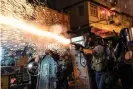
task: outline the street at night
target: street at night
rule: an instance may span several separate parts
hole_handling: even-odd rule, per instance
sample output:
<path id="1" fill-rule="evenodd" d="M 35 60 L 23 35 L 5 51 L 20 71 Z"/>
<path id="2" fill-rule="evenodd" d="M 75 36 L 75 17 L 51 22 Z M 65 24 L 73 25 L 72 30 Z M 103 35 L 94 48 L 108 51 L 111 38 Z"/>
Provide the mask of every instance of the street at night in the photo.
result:
<path id="1" fill-rule="evenodd" d="M 0 89 L 133 89 L 133 0 L 1 0 L 0 3 L 0 67 L 0 74 L 1 76 Z"/>

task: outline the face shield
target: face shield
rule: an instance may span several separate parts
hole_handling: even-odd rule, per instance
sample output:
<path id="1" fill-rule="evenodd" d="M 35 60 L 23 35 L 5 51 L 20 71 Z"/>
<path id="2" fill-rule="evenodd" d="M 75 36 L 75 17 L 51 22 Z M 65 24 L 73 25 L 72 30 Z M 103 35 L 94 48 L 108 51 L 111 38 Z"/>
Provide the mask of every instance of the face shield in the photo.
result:
<path id="1" fill-rule="evenodd" d="M 128 43 L 132 41 L 133 41 L 133 27 L 132 29 L 124 28 L 120 31 L 120 36 L 124 42 Z"/>
<path id="2" fill-rule="evenodd" d="M 132 42 L 133 40 L 133 28 L 131 28 L 130 32 L 130 36 Z"/>
<path id="3" fill-rule="evenodd" d="M 127 64 L 128 63 L 132 63 L 133 62 L 132 57 L 133 59 L 133 52 L 131 47 L 130 49 L 131 45 L 130 47 L 130 42 L 133 41 L 133 28 L 129 29 L 127 28 L 125 28 L 120 31 L 120 36 L 123 42 L 125 42 L 126 45 L 127 43 L 128 48 L 127 46 L 128 51 L 126 51 L 124 57 L 125 55 L 124 60 Z"/>

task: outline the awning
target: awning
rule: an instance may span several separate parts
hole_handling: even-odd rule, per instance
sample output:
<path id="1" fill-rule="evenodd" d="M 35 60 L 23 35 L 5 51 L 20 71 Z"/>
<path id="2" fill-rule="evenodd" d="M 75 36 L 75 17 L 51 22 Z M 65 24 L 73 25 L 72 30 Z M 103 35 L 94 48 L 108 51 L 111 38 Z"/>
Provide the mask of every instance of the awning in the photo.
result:
<path id="1" fill-rule="evenodd" d="M 98 36 L 102 38 L 106 38 L 115 36 L 114 32 L 113 31 L 109 31 L 102 29 L 97 28 L 93 28 L 92 27 L 91 32 Z"/>
<path id="2" fill-rule="evenodd" d="M 110 25 L 106 24 L 96 23 L 92 23 L 91 26 L 93 26 L 95 28 L 102 29 L 106 31 L 112 31 L 112 33 L 114 29 L 115 31 L 115 32 L 119 33 L 120 31 L 123 27 L 124 26 L 116 26 L 109 24 Z"/>

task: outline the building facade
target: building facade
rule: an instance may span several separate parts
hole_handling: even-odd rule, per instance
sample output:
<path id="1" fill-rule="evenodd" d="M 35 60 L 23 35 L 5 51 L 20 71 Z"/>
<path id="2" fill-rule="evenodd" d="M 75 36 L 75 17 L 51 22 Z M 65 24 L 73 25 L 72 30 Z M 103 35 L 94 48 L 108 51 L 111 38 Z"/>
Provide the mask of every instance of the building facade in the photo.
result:
<path id="1" fill-rule="evenodd" d="M 110 31 L 115 30 L 117 32 L 119 32 L 121 28 L 128 27 L 132 27 L 132 16 L 126 14 L 122 14 L 121 11 L 121 2 L 118 0 L 62 0 L 58 0 L 60 3 L 59 2 L 57 6 L 60 6 L 57 8 L 63 9 L 63 11 L 69 13 L 70 17 L 70 23 L 71 29 L 78 29 L 80 27 L 92 26 L 96 28 L 102 29 Z M 59 4 L 62 3 L 61 5 Z M 63 2 L 60 2 L 61 1 Z M 65 2 L 66 1 L 68 2 Z"/>
<path id="2" fill-rule="evenodd" d="M 95 2 L 96 3 L 89 2 L 88 4 L 89 12 L 88 10 L 89 14 L 89 23 L 90 25 L 95 27 L 98 28 L 105 30 L 111 31 L 114 30 L 117 32 L 118 32 L 123 28 L 128 27 L 128 28 L 132 27 L 132 16 L 131 16 L 127 14 L 122 13 L 121 10 L 120 0 L 94 0 Z M 97 10 L 95 9 L 95 10 L 97 13 L 94 13 L 94 10 L 91 8 L 94 8 L 93 6 L 95 5 L 95 8 L 98 8 L 97 9 Z"/>
<path id="3" fill-rule="evenodd" d="M 132 4 L 133 6 L 133 0 L 127 0 L 129 1 L 125 0 L 121 0 L 120 4 L 121 12 L 128 14 L 132 16 L 133 16 L 133 9 Z"/>

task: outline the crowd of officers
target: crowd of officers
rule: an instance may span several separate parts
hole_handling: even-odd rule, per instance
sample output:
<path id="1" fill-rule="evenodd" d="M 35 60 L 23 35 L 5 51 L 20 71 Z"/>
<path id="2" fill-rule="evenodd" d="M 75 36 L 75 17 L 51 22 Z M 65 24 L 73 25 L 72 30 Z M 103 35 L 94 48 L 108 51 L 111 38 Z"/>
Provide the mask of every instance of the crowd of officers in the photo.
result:
<path id="1" fill-rule="evenodd" d="M 124 58 L 126 48 L 124 44 L 126 44 L 127 43 L 124 36 L 123 37 L 119 37 L 122 39 L 117 39 L 115 40 L 111 38 L 112 39 L 98 37 L 95 35 L 91 33 L 91 35 L 90 33 L 88 38 L 87 36 L 85 47 L 84 47 L 80 45 L 75 45 L 76 50 L 80 50 L 84 55 L 87 61 L 88 71 L 90 79 L 90 88 L 93 89 L 133 89 L 133 65 L 132 63 L 128 63 L 124 61 L 125 57 Z M 72 63 L 66 62 L 69 60 L 70 62 L 70 58 L 66 56 L 66 58 L 64 55 L 63 59 L 61 59 L 60 59 L 59 55 L 53 53 L 51 56 L 54 58 L 58 65 L 58 69 L 59 71 L 57 73 L 58 80 L 57 85 L 57 89 L 69 89 L 68 86 L 68 77 L 72 77 L 72 74 L 71 74 L 73 71 Z M 32 88 L 33 89 L 35 89 L 35 86 L 36 82 L 31 84 Z M 30 82 L 35 82 L 33 81 L 37 79 L 31 78 L 34 79 Z M 133 58 L 133 57 L 131 57 L 131 61 Z M 64 63 L 63 60 L 66 61 Z M 122 35 L 120 36 L 124 35 L 120 33 Z M 64 67 L 65 64 L 65 69 Z M 63 67 L 63 71 L 62 69 Z M 133 52 L 133 49 L 132 50 Z"/>
<path id="2" fill-rule="evenodd" d="M 127 63 L 125 60 L 125 56 L 124 58 L 125 53 L 127 50 L 124 44 L 126 44 L 127 43 L 124 37 L 119 37 L 122 39 L 116 39 L 116 40 L 109 38 L 111 39 L 102 38 L 98 37 L 93 34 L 87 38 L 86 45 L 85 47 L 80 46 L 79 48 L 77 45 L 77 49 L 80 49 L 84 54 L 86 58 L 88 65 L 88 67 L 89 75 L 91 79 L 90 81 L 91 89 L 133 89 L 133 63 Z M 130 60 L 132 60 L 133 58 L 132 56 Z M 124 34 L 120 33 L 121 36 Z M 133 52 L 133 49 L 129 49 L 132 50 Z"/>

